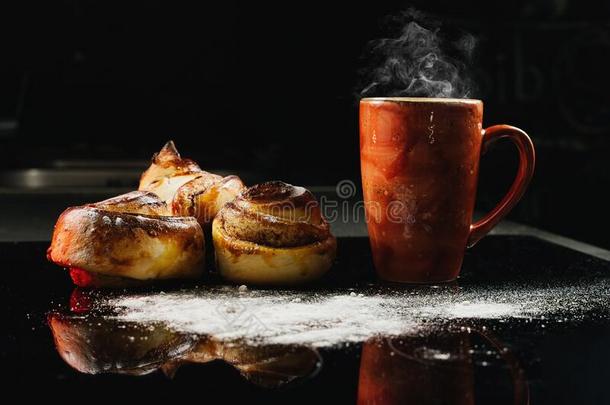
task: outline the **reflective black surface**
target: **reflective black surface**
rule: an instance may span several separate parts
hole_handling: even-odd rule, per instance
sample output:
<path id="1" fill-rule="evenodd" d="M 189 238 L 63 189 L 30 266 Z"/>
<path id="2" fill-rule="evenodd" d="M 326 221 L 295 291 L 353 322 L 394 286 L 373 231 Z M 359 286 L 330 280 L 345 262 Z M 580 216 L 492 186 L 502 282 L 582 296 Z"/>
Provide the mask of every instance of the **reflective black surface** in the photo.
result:
<path id="1" fill-rule="evenodd" d="M 309 305 L 326 304 L 325 297 L 363 294 L 358 305 L 375 302 L 405 311 L 418 326 L 402 336 L 371 336 L 358 343 L 316 346 L 307 341 L 282 344 L 195 334 L 163 322 L 143 323 L 112 317 L 118 309 L 108 304 L 117 297 L 174 295 L 188 301 L 190 297 L 224 295 L 228 301 L 241 297 L 235 288 L 222 287 L 214 277 L 205 283 L 164 285 L 150 290 L 107 292 L 75 291 L 65 271 L 45 261 L 46 243 L 0 243 L 0 262 L 4 271 L 0 287 L 3 328 L 0 356 L 5 369 L 4 390 L 17 391 L 22 398 L 46 393 L 52 399 L 78 403 L 93 398 L 100 400 L 176 401 L 181 399 L 212 403 L 246 400 L 256 403 L 324 403 L 330 400 L 336 403 L 420 403 L 493 404 L 530 403 L 609 403 L 610 395 L 606 388 L 610 375 L 609 320 L 610 263 L 530 237 L 489 236 L 467 254 L 463 275 L 455 284 L 437 287 L 411 287 L 379 284 L 374 280 L 366 238 L 340 239 L 338 263 L 331 274 L 320 284 L 293 291 L 248 290 L 252 305 L 272 294 L 283 298 L 293 296 Z M 477 301 L 493 304 L 489 313 L 487 306 L 468 306 Z M 496 312 L 503 304 L 520 311 Z M 289 311 L 288 307 L 278 306 L 278 311 Z"/>

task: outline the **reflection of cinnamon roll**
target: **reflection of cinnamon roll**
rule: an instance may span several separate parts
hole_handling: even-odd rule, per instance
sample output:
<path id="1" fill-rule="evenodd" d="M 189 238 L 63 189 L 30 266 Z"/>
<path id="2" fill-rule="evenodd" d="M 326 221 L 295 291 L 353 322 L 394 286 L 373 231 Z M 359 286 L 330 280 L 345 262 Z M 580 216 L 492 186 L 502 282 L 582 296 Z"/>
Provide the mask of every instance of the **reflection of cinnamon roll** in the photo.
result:
<path id="1" fill-rule="evenodd" d="M 336 252 L 336 240 L 329 231 L 329 226 L 322 216 L 317 202 L 312 194 L 306 189 L 276 181 L 261 184 L 248 188 L 233 201 L 224 206 L 214 221 L 212 230 L 218 270 L 223 277 L 234 282 L 258 284 L 298 284 L 318 278 L 330 268 Z"/>
<path id="2" fill-rule="evenodd" d="M 156 194 L 167 203 L 173 215 L 188 216 L 194 216 L 203 225 L 211 223 L 216 214 L 225 203 L 234 199 L 237 194 L 245 187 L 237 176 L 230 176 L 224 177 L 203 171 L 194 161 L 181 158 L 173 142 L 169 140 L 159 153 L 153 155 L 152 164 L 141 176 L 139 190 L 149 191 Z"/>
<path id="3" fill-rule="evenodd" d="M 218 352 L 223 360 L 233 365 L 246 379 L 259 386 L 270 388 L 275 388 L 305 377 L 310 377 L 317 373 L 322 365 L 322 358 L 315 349 L 303 346 L 268 345 L 252 346 L 246 344 L 232 343 L 219 346 Z"/>
<path id="4" fill-rule="evenodd" d="M 63 360 L 78 371 L 90 374 L 111 373 L 115 374 L 144 375 L 160 369 L 168 376 L 173 377 L 182 365 L 207 363 L 216 360 L 221 360 L 235 367 L 246 379 L 259 386 L 273 388 L 313 375 L 318 372 L 322 364 L 322 358 L 315 349 L 302 346 L 272 345 L 252 345 L 242 341 L 223 342 L 213 338 L 181 333 L 171 330 L 160 324 L 146 324 L 123 322 L 99 316 L 84 317 L 53 312 L 48 315 L 48 324 L 51 330 L 56 348 Z"/>
<path id="5" fill-rule="evenodd" d="M 153 193 L 137 191 L 103 201 L 98 203 L 69 208 L 62 213 L 55 226 L 51 244 L 47 254 L 49 259 L 57 264 L 71 268 L 71 275 L 77 285 L 90 287 L 111 286 L 122 286 L 129 284 L 128 280 L 142 280 L 177 278 L 190 278 L 199 276 L 203 270 L 204 242 L 202 229 L 194 218 L 186 217 L 168 216 L 169 210 L 166 204 Z"/>
<path id="6" fill-rule="evenodd" d="M 134 375 L 144 375 L 153 372 L 167 362 L 177 358 L 186 353 L 190 352 L 197 343 L 192 338 L 172 331 L 160 325 L 151 325 L 143 326 L 139 324 L 119 323 L 99 317 L 93 321 L 89 318 L 68 316 L 57 313 L 51 313 L 48 317 L 48 324 L 51 330 L 57 351 L 66 363 L 77 370 L 86 374 L 112 373 Z"/>

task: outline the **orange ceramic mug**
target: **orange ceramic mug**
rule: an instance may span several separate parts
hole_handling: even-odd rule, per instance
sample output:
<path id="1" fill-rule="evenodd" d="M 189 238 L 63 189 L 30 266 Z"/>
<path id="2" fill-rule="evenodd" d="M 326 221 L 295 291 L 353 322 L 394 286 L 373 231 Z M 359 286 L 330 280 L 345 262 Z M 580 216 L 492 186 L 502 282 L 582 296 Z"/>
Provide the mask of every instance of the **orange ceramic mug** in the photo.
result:
<path id="1" fill-rule="evenodd" d="M 520 129 L 505 124 L 482 129 L 483 103 L 478 99 L 414 98 L 392 97 L 388 98 L 365 98 L 360 101 L 360 155 L 365 208 L 368 228 L 375 268 L 381 278 L 388 281 L 412 283 L 435 283 L 452 281 L 458 277 L 466 247 L 471 247 L 494 227 L 514 206 L 522 196 L 533 174 L 535 162 L 534 148 L 531 139 Z M 507 194 L 491 212 L 473 225 L 472 218 L 476 194 L 480 157 L 488 145 L 501 138 L 508 138 L 514 142 L 519 152 L 520 162 L 517 176 Z"/>

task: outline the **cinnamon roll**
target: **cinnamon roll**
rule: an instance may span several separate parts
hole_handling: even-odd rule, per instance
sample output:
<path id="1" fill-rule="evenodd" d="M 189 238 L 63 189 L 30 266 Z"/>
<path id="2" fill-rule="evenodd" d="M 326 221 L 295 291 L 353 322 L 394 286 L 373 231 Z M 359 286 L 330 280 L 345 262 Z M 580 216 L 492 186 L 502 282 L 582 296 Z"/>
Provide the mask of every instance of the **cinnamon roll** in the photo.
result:
<path id="1" fill-rule="evenodd" d="M 119 287 L 156 279 L 193 278 L 202 275 L 204 264 L 204 241 L 202 229 L 196 219 L 191 217 L 169 216 L 171 211 L 166 204 L 155 194 L 143 191 L 136 191 L 97 203 L 69 208 L 62 213 L 55 226 L 47 257 L 56 264 L 69 268 L 73 280 L 77 285 L 87 287 Z"/>
<path id="2" fill-rule="evenodd" d="M 277 181 L 259 184 L 246 189 L 233 201 L 226 204 L 220 211 L 213 222 L 212 232 L 218 272 L 226 279 L 238 283 L 281 285 L 288 285 L 304 283 L 321 277 L 331 266 L 336 254 L 336 240 L 330 232 L 328 224 L 322 216 L 319 205 L 312 193 L 305 189 Z"/>
<path id="3" fill-rule="evenodd" d="M 142 174 L 139 186 L 139 190 L 154 192 L 166 203 L 174 215 L 195 217 L 202 226 L 211 224 L 212 220 L 225 203 L 234 199 L 244 188 L 242 181 L 236 176 L 229 176 L 225 177 L 204 171 L 193 160 L 181 158 L 172 140 L 164 145 L 161 151 L 153 156 L 151 166 Z"/>

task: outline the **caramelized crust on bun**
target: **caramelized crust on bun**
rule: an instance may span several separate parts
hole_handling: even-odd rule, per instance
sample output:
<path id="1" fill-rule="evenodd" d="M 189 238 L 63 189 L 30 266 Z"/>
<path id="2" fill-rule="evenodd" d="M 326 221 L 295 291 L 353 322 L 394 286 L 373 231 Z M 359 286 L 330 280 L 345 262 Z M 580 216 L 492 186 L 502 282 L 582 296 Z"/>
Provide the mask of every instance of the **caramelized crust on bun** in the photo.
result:
<path id="1" fill-rule="evenodd" d="M 69 208 L 63 212 L 56 223 L 50 246 L 47 253 L 48 258 L 56 264 L 73 269 L 73 279 L 78 284 L 77 280 L 87 280 L 87 286 L 102 286 L 106 284 L 116 286 L 118 278 L 147 281 L 156 279 L 193 278 L 201 275 L 204 267 L 204 244 L 203 231 L 195 218 L 187 217 L 168 216 L 168 206 L 153 193 L 137 191 L 116 197 L 94 204 Z M 83 271 L 91 275 L 91 279 L 84 278 Z"/>
<path id="2" fill-rule="evenodd" d="M 220 211 L 214 221 L 212 232 L 218 270 L 225 279 L 238 283 L 281 285 L 301 284 L 318 278 L 328 271 L 336 255 L 336 240 L 330 232 L 328 225 L 321 214 L 319 205 L 309 190 L 277 181 L 256 185 L 245 190 L 233 201 L 226 204 Z"/>
<path id="3" fill-rule="evenodd" d="M 140 190 L 153 192 L 166 203 L 173 215 L 196 217 L 201 225 L 209 225 L 220 209 L 226 203 L 234 199 L 244 188 L 242 181 L 236 176 L 230 176 L 224 177 L 204 171 L 193 160 L 181 158 L 173 142 L 169 141 L 159 152 L 153 156 L 151 166 L 142 174 L 139 187 Z"/>

